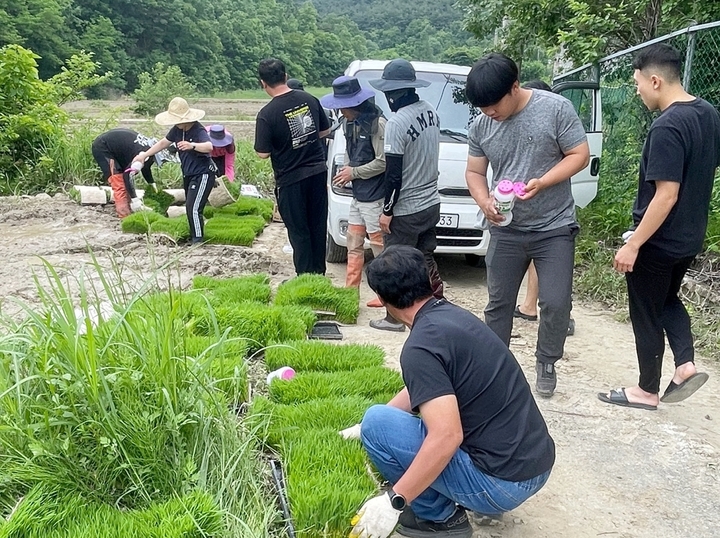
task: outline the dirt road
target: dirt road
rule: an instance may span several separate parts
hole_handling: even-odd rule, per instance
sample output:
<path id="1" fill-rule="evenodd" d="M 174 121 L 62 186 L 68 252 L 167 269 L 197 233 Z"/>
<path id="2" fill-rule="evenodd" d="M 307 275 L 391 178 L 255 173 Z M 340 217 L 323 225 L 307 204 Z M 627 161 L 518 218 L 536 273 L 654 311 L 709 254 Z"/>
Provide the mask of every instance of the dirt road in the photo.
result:
<path id="1" fill-rule="evenodd" d="M 557 463 L 546 488 L 524 505 L 506 516 L 500 525 L 478 528 L 476 537 L 549 538 L 621 537 L 626 538 L 712 538 L 720 536 L 720 408 L 718 363 L 708 358 L 698 357 L 699 368 L 712 374 L 709 383 L 690 400 L 679 404 L 661 406 L 657 412 L 624 409 L 599 403 L 596 392 L 636 382 L 633 335 L 628 325 L 614 321 L 611 313 L 590 305 L 576 304 L 572 313 L 577 323 L 576 335 L 567 340 L 566 356 L 558 366 L 559 384 L 554 398 L 538 400 L 557 445 Z M 43 273 L 39 255 L 55 265 L 72 290 L 78 287 L 71 281 L 90 263 L 89 246 L 103 267 L 118 266 L 126 282 L 137 284 L 155 271 L 161 281 L 187 286 L 194 274 L 229 276 L 256 271 L 269 272 L 274 285 L 293 275 L 290 255 L 281 252 L 287 238 L 283 226 L 275 223 L 266 229 L 252 249 L 209 245 L 194 250 L 156 238 L 149 242 L 143 237 L 122 234 L 112 208 L 83 208 L 61 196 L 21 199 L 0 197 L 0 290 L 4 313 L 17 313 L 18 309 L 8 298 L 14 297 L 31 302 L 38 300 L 32 278 L 33 271 Z M 466 266 L 462 257 L 439 257 L 439 265 L 451 300 L 480 315 L 486 301 L 485 270 Z M 381 313 L 363 307 L 372 294 L 363 283 L 359 324 L 343 328 L 345 341 L 381 344 L 387 351 L 388 365 L 397 367 L 397 355 L 407 334 L 380 333 L 367 327 L 367 322 Z M 534 345 L 537 323 L 517 322 L 511 347 L 530 379 L 534 382 Z M 338 285 L 344 282 L 344 266 L 332 263 L 328 273 Z M 673 366 L 667 358 L 663 383 L 667 383 Z"/>

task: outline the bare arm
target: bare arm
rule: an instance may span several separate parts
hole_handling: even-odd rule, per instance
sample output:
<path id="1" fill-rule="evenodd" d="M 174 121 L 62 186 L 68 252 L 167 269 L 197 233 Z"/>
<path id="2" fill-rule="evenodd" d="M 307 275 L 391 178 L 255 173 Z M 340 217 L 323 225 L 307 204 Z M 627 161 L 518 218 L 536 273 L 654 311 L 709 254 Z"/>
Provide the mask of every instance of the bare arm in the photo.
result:
<path id="1" fill-rule="evenodd" d="M 412 501 L 430 486 L 446 467 L 458 449 L 464 438 L 457 400 L 454 394 L 436 398 L 425 403 L 420 406 L 420 411 L 427 430 L 427 434 L 420 448 L 411 465 L 393 487 L 395 492 L 404 496 L 408 503 Z"/>
<path id="2" fill-rule="evenodd" d="M 163 137 L 150 148 L 148 150 L 141 152 L 136 156 L 134 157 L 133 162 L 137 161 L 143 163 L 147 158 L 151 157 L 161 151 L 168 148 L 172 143 L 167 139 Z"/>
<path id="3" fill-rule="evenodd" d="M 270 153 L 266 153 L 256 152 L 256 154 L 259 158 L 264 159 L 265 159 L 269 158 L 271 154 Z"/>
<path id="4" fill-rule="evenodd" d="M 493 198 L 490 194 L 487 179 L 487 171 L 490 160 L 486 157 L 477 157 L 469 156 L 466 167 L 465 178 L 472 197 L 490 222 L 497 224 L 503 221 L 504 217 L 498 213 L 495 207 Z"/>
<path id="5" fill-rule="evenodd" d="M 541 177 L 531 179 L 527 182 L 526 189 L 526 194 L 519 198 L 526 200 L 535 196 L 539 191 L 566 180 L 585 168 L 589 164 L 590 155 L 588 142 L 586 141 L 565 153 L 565 156 L 552 168 Z"/>
<path id="6" fill-rule="evenodd" d="M 404 411 L 408 413 L 412 413 L 408 390 L 405 386 L 400 392 L 386 404 Z"/>
<path id="7" fill-rule="evenodd" d="M 656 191 L 646 210 L 637 228 L 629 240 L 616 254 L 613 265 L 618 272 L 632 272 L 640 247 L 656 232 L 666 219 L 676 202 L 679 194 L 680 183 L 673 181 L 655 181 Z"/>

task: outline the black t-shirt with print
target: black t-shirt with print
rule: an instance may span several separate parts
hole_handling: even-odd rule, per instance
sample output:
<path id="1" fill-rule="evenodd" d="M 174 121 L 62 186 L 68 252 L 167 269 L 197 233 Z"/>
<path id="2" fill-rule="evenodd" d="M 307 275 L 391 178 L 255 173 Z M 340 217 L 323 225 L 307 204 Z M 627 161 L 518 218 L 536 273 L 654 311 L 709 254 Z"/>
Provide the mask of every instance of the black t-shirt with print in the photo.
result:
<path id="1" fill-rule="evenodd" d="M 325 154 L 322 141 L 317 134 L 330 128 L 329 121 L 319 102 L 314 96 L 299 90 L 291 90 L 290 92 L 276 96 L 258 113 L 256 124 L 255 151 L 261 153 L 269 153 L 278 187 L 285 186 L 326 171 Z"/>
<path id="2" fill-rule="evenodd" d="M 669 106 L 652 124 L 642 152 L 638 192 L 633 211 L 634 224 L 638 225 L 656 191 L 655 181 L 671 181 L 680 183 L 678 199 L 664 222 L 646 243 L 677 258 L 694 256 L 701 251 L 707 228 L 710 199 L 713 187 L 715 170 L 720 164 L 720 114 L 707 102 L 699 98 L 689 102 L 677 102 Z"/>
<path id="3" fill-rule="evenodd" d="M 182 172 L 184 176 L 195 176 L 209 173 L 215 166 L 209 153 L 203 153 L 193 150 L 178 151 L 181 163 Z M 195 122 L 189 129 L 185 131 L 176 126 L 172 127 L 165 138 L 172 142 L 187 141 L 193 143 L 201 143 L 210 141 L 209 135 L 204 126 L 200 122 Z"/>
<path id="4" fill-rule="evenodd" d="M 421 405 L 438 397 L 454 394 L 457 398 L 464 437 L 460 448 L 469 454 L 475 465 L 486 474 L 505 480 L 517 482 L 533 478 L 551 469 L 555 459 L 555 445 L 533 397 L 528 383 L 516 359 L 499 338 L 473 314 L 445 300 L 431 299 L 418 311 L 410 334 L 403 348 L 400 359 L 403 378 L 408 390 L 413 411 L 418 412 Z"/>
<path id="5" fill-rule="evenodd" d="M 132 161 L 140 152 L 148 150 L 155 143 L 151 139 L 133 130 L 124 128 L 116 128 L 108 131 L 98 136 L 93 143 L 94 147 L 100 146 L 102 150 L 113 157 L 116 161 L 116 165 L 118 169 L 123 170 L 129 168 Z M 148 183 L 155 183 L 151 170 L 152 163 L 155 161 L 154 157 L 146 160 L 142 170 L 143 176 Z"/>

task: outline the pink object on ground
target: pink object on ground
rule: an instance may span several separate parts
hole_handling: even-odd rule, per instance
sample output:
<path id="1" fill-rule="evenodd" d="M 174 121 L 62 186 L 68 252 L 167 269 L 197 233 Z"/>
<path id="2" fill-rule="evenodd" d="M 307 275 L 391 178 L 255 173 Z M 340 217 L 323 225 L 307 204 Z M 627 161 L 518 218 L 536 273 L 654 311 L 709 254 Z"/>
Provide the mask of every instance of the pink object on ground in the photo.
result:
<path id="1" fill-rule="evenodd" d="M 267 382 L 268 386 L 274 379 L 286 380 L 290 380 L 294 378 L 295 372 L 293 368 L 286 366 L 284 366 L 268 374 L 267 378 Z"/>

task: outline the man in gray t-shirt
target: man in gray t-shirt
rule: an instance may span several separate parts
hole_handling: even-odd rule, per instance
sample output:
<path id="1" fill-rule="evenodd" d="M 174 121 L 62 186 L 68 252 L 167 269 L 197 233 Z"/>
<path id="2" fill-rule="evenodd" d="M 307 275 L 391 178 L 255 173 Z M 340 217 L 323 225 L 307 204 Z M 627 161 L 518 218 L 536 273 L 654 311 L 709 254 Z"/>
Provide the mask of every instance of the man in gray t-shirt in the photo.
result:
<path id="1" fill-rule="evenodd" d="M 385 129 L 385 157 L 386 161 L 385 180 L 386 191 L 380 226 L 385 233 L 384 240 L 385 247 L 398 244 L 411 246 L 423 252 L 429 271 L 434 297 L 443 298 L 443 286 L 433 254 L 437 245 L 435 229 L 440 213 L 440 200 L 437 186 L 438 176 L 440 121 L 437 111 L 430 103 L 419 99 L 415 88 L 429 86 L 428 81 L 418 80 L 411 62 L 401 59 L 395 59 L 388 63 L 383 71 L 382 78 L 370 81 L 371 85 L 384 93 L 393 114 L 387 122 Z M 384 319 L 371 321 L 370 326 L 381 330 L 404 331 L 405 325 L 387 314 Z"/>
<path id="2" fill-rule="evenodd" d="M 551 397 L 557 384 L 554 363 L 562 357 L 570 314 L 575 240 L 578 228 L 575 218 L 570 178 L 589 164 L 589 150 L 584 129 L 571 103 L 563 97 L 545 91 L 524 89 L 519 86 L 517 66 L 509 57 L 492 52 L 478 61 L 468 75 L 466 93 L 470 102 L 484 113 L 475 120 L 469 131 L 469 153 L 466 175 L 468 187 L 490 225 L 491 240 L 486 257 L 489 301 L 485 311 L 486 324 L 509 346 L 515 301 L 524 274 L 530 262 L 534 260 L 539 280 L 539 303 L 541 314 L 536 351 L 537 393 Z M 503 226 L 504 217 L 497 210 L 487 182 L 488 164 L 493 168 L 493 188 L 503 179 L 525 183 L 525 193 L 514 202 L 512 222 Z"/>

